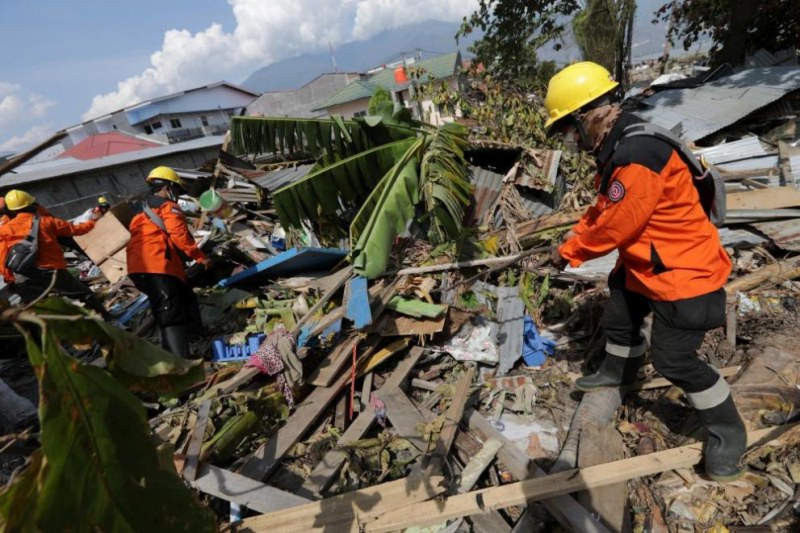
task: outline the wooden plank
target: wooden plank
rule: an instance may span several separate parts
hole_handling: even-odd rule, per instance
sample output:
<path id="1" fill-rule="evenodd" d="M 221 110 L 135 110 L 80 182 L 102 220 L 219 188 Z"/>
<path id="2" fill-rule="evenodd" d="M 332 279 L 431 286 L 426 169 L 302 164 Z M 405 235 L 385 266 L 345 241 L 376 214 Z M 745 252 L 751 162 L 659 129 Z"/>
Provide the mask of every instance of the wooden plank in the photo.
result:
<path id="1" fill-rule="evenodd" d="M 629 387 L 622 388 L 627 391 L 644 390 L 648 390 L 652 389 L 672 386 L 672 383 L 665 378 L 656 378 L 646 381 L 640 382 Z M 741 369 L 741 366 L 734 366 L 732 367 L 727 367 L 716 369 L 719 374 L 725 378 L 732 377 L 738 374 Z"/>
<path id="2" fill-rule="evenodd" d="M 359 340 L 359 336 L 355 335 L 344 340 L 335 346 L 332 351 L 312 372 L 308 377 L 306 381 L 312 385 L 326 387 L 330 385 L 345 366 L 351 361 L 353 348 Z"/>
<path id="3" fill-rule="evenodd" d="M 625 481 L 578 493 L 577 500 L 594 513 L 611 531 L 630 531 L 630 522 L 628 514 L 628 485 Z M 581 469 L 623 459 L 624 455 L 624 444 L 621 435 L 614 425 L 604 425 L 586 424 L 581 433 L 578 457 L 578 465 Z"/>
<path id="4" fill-rule="evenodd" d="M 297 493 L 313 497 L 327 490 L 346 459 L 346 454 L 335 448 L 328 452 L 314 469 L 303 484 Z M 374 409 L 367 399 L 365 409 L 350 425 L 337 442 L 337 447 L 361 439 L 370 429 L 374 424 L 376 420 Z M 401 360 L 384 384 L 384 388 L 400 387 L 402 383 L 414 367 L 423 354 L 422 347 L 413 347 L 402 361 Z"/>
<path id="5" fill-rule="evenodd" d="M 195 425 L 192 431 L 187 449 L 187 453 L 185 465 L 182 474 L 185 479 L 190 482 L 194 480 L 197 474 L 197 470 L 199 463 L 199 457 L 207 423 L 209 418 L 211 403 L 211 399 L 206 399 L 200 405 Z"/>
<path id="6" fill-rule="evenodd" d="M 407 440 L 421 452 L 426 454 L 428 446 L 417 427 L 425 424 L 425 419 L 419 412 L 403 391 L 396 387 L 386 387 L 385 385 L 376 393 L 386 406 L 386 415 L 399 437 Z"/>
<path id="7" fill-rule="evenodd" d="M 751 290 L 767 282 L 780 283 L 800 276 L 800 261 L 793 257 L 792 259 L 784 260 L 761 268 L 752 273 L 738 278 L 732 281 L 725 286 L 726 292 L 729 294 Z"/>
<path id="8" fill-rule="evenodd" d="M 445 421 L 436 444 L 433 455 L 441 461 L 445 459 L 454 440 L 459 424 L 464 413 L 466 402 L 468 398 L 475 373 L 477 367 L 471 366 L 458 383 L 455 390 L 453 397 L 445 415 Z"/>
<path id="9" fill-rule="evenodd" d="M 368 292 L 368 287 L 366 278 L 360 276 L 356 276 L 349 279 L 345 287 L 345 295 L 343 304 L 346 309 L 345 317 L 353 322 L 353 329 L 360 330 L 372 323 L 373 317 L 370 308 L 370 300 Z"/>
<path id="10" fill-rule="evenodd" d="M 296 444 L 312 425 L 323 413 L 333 400 L 344 388 L 350 378 L 349 373 L 343 373 L 334 384 L 328 387 L 318 387 L 299 405 L 283 426 L 279 429 L 247 459 L 240 472 L 243 475 L 257 481 L 265 479 L 277 466 L 284 455 Z"/>
<path id="11" fill-rule="evenodd" d="M 246 519 L 232 526 L 228 531 L 243 532 L 276 532 L 287 533 L 315 531 L 336 532 L 359 532 L 360 517 L 367 513 L 383 513 L 411 503 L 422 502 L 439 495 L 443 490 L 444 480 L 443 476 L 433 476 L 428 478 L 410 477 L 359 490 L 303 505 Z"/>
<path id="12" fill-rule="evenodd" d="M 792 187 L 769 187 L 771 188 L 742 192 L 737 192 L 726 194 L 727 204 L 727 209 L 776 209 L 800 206 L 800 191 Z"/>
<path id="13" fill-rule="evenodd" d="M 348 266 L 331 275 L 335 280 L 330 290 L 318 300 L 305 316 L 301 318 L 292 330 L 292 334 L 296 336 L 304 325 L 331 299 L 346 282 L 352 274 L 352 266 Z"/>
<path id="14" fill-rule="evenodd" d="M 517 480 L 524 480 L 534 476 L 543 477 L 547 475 L 531 461 L 524 451 L 509 441 L 482 415 L 477 411 L 473 411 L 468 415 L 467 420 L 470 430 L 476 430 L 488 438 L 493 438 L 502 442 L 503 446 L 498 453 L 498 458 Z M 584 533 L 610 533 L 608 529 L 598 522 L 587 510 L 571 497 L 567 495 L 562 495 L 542 500 L 542 503 L 550 514 L 567 530 Z M 524 515 L 530 514 L 526 511 L 520 521 L 527 520 Z"/>
<path id="15" fill-rule="evenodd" d="M 362 518 L 362 529 L 367 532 L 390 532 L 414 526 L 425 526 L 442 522 L 446 520 L 540 500 L 573 492 L 601 487 L 639 477 L 648 476 L 675 469 L 692 467 L 700 462 L 702 445 L 698 442 L 690 445 L 586 468 L 567 471 L 497 487 L 488 488 L 429 502 L 416 503 L 412 506 L 405 506 L 388 512 L 371 512 Z M 752 444 L 764 440 L 771 440 L 796 425 L 765 429 L 748 433 L 748 443 Z"/>
<path id="16" fill-rule="evenodd" d="M 461 479 L 457 491 L 459 493 L 464 493 L 469 491 L 473 488 L 480 476 L 495 458 L 503 444 L 500 440 L 489 438 L 483 445 L 480 451 L 471 458 L 464 468 L 461 474 Z"/>
<path id="17" fill-rule="evenodd" d="M 272 512 L 309 503 L 308 499 L 253 480 L 230 471 L 211 465 L 201 465 L 197 478 L 191 483 L 192 487 L 205 493 L 237 504 L 262 513 Z"/>

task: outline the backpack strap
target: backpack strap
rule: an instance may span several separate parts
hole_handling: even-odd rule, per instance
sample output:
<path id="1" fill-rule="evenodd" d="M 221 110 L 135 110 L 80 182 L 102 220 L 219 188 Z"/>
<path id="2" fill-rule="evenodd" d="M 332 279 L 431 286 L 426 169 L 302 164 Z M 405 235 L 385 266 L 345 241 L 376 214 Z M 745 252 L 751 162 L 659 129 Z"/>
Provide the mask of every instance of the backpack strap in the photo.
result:
<path id="1" fill-rule="evenodd" d="M 641 135 L 654 137 L 665 142 L 675 149 L 684 161 L 689 167 L 693 175 L 698 176 L 702 176 L 706 171 L 699 160 L 694 154 L 675 134 L 663 127 L 647 122 L 632 124 L 625 128 L 622 135 L 618 141 L 624 138 Z"/>
<path id="2" fill-rule="evenodd" d="M 29 234 L 28 239 L 29 240 L 38 246 L 38 236 L 40 221 L 38 214 L 34 214 L 32 226 Z"/>
<path id="3" fill-rule="evenodd" d="M 145 200 L 143 203 L 143 211 L 153 223 L 163 231 L 169 237 L 164 220 L 159 216 L 155 213 Z"/>

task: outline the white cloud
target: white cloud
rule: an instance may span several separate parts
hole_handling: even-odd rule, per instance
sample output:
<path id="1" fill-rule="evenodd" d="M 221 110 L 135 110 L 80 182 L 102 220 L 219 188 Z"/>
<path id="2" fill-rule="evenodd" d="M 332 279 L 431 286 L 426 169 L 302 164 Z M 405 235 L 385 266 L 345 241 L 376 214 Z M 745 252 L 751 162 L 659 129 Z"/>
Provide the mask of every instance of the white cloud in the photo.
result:
<path id="1" fill-rule="evenodd" d="M 365 39 L 386 29 L 430 19 L 459 21 L 476 7 L 477 0 L 296 0 L 287 1 L 229 0 L 236 22 L 236 29 L 227 34 L 219 24 L 213 24 L 203 31 L 193 34 L 186 30 L 174 29 L 166 32 L 161 49 L 150 56 L 151 66 L 141 73 L 118 83 L 116 91 L 96 96 L 82 120 L 87 120 L 156 96 L 224 79 L 233 74 L 255 69 L 279 60 L 305 52 L 313 52 L 326 47 L 329 41 L 336 44 L 357 39 Z"/>
<path id="2" fill-rule="evenodd" d="M 56 103 L 38 94 L 25 92 L 22 87 L 17 84 L 0 81 L 0 139 L 4 138 L 14 132 L 29 128 L 24 134 L 12 137 L 1 144 L 0 149 L 16 151 L 30 144 L 43 139 L 52 134 L 51 124 L 41 124 L 41 120 L 46 116 L 48 110 Z"/>
<path id="3" fill-rule="evenodd" d="M 53 126 L 49 123 L 35 125 L 31 127 L 23 134 L 6 139 L 0 146 L 0 150 L 7 151 L 12 151 L 16 152 L 24 150 L 43 141 L 54 134 Z"/>

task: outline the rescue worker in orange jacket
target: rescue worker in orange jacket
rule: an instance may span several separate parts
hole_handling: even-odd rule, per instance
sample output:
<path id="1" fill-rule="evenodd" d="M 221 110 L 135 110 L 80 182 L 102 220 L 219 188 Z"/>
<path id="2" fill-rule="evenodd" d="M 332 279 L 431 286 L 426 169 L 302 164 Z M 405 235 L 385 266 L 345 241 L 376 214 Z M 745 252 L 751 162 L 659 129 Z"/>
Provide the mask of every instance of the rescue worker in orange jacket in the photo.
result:
<path id="1" fill-rule="evenodd" d="M 4 280 L 9 284 L 12 291 L 18 293 L 24 303 L 34 300 L 47 290 L 55 276 L 53 290 L 67 297 L 80 300 L 107 319 L 111 316 L 97 297 L 88 286 L 68 272 L 63 251 L 58 241 L 59 237 L 69 237 L 88 233 L 95 225 L 95 221 L 91 220 L 80 224 L 73 224 L 50 215 L 48 211 L 37 203 L 33 196 L 21 190 L 11 190 L 5 196 L 4 201 L 9 220 L 0 226 L 0 266 Z M 6 260 L 8 253 L 13 246 L 24 239 L 31 231 L 34 217 L 39 217 L 37 269 L 32 273 L 23 277 L 16 274 L 6 267 Z"/>
<path id="2" fill-rule="evenodd" d="M 744 472 L 739 463 L 746 446 L 746 430 L 724 379 L 696 355 L 707 331 L 725 324 L 725 284 L 732 267 L 715 228 L 704 211 L 689 167 L 669 143 L 652 136 L 622 136 L 624 128 L 640 120 L 615 103 L 616 83 L 604 67 L 588 61 L 567 66 L 550 80 L 545 102 L 549 132 L 560 134 L 566 145 L 591 151 L 597 159 L 597 202 L 567 234 L 554 256 L 554 263 L 576 265 L 618 249 L 620 258 L 609 278 L 610 299 L 602 319 L 607 338 L 606 355 L 596 372 L 577 379 L 576 388 L 585 391 L 628 385 L 635 380 L 647 347 L 641 330 L 645 316 L 653 312 L 651 355 L 655 369 L 685 392 L 709 433 L 705 453 L 705 470 L 712 479 L 722 481 L 734 480 Z"/>
<path id="3" fill-rule="evenodd" d="M 142 204 L 142 212 L 135 215 L 130 225 L 131 238 L 127 246 L 127 267 L 129 276 L 137 288 L 148 296 L 154 316 L 161 332 L 162 347 L 184 358 L 189 358 L 189 341 L 192 334 L 201 324 L 199 308 L 193 291 L 186 281 L 184 266 L 184 256 L 207 267 L 211 262 L 198 247 L 187 226 L 184 215 L 176 201 L 183 189 L 181 179 L 173 169 L 163 166 L 153 168 L 146 180 L 151 191 Z"/>

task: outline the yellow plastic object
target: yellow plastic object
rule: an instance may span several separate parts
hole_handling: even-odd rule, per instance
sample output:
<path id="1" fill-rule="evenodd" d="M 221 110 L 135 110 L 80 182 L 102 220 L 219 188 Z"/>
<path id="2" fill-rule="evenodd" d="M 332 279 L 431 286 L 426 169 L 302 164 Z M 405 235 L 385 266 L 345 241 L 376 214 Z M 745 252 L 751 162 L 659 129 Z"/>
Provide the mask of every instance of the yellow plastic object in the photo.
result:
<path id="1" fill-rule="evenodd" d="M 548 116 L 544 127 L 548 128 L 557 121 L 612 90 L 618 86 L 618 82 L 614 81 L 609 71 L 599 64 L 587 61 L 573 64 L 565 68 L 553 76 L 550 81 L 545 99 L 545 106 Z"/>
<path id="2" fill-rule="evenodd" d="M 176 172 L 172 168 L 165 166 L 159 166 L 151 170 L 146 179 L 147 183 L 152 180 L 157 179 L 169 181 L 177 184 L 183 186 L 183 182 Z"/>
<path id="3" fill-rule="evenodd" d="M 36 202 L 35 197 L 24 191 L 15 189 L 9 191 L 5 196 L 5 200 L 6 208 L 11 211 L 19 210 L 28 207 Z"/>

